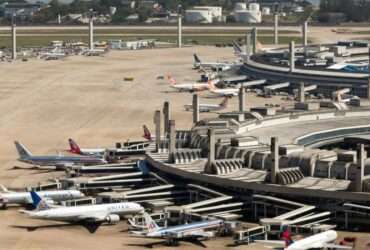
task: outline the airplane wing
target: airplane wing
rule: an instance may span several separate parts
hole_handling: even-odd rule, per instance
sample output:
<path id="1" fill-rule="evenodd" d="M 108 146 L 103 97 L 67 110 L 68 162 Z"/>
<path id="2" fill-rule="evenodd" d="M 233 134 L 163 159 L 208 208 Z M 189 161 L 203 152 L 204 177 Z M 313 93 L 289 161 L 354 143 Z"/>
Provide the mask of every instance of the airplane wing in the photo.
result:
<path id="1" fill-rule="evenodd" d="M 326 243 L 325 245 L 324 243 L 324 248 L 333 249 L 344 249 L 342 250 L 347 249 L 353 249 L 353 247 L 349 246 L 347 246 L 335 244 Z"/>

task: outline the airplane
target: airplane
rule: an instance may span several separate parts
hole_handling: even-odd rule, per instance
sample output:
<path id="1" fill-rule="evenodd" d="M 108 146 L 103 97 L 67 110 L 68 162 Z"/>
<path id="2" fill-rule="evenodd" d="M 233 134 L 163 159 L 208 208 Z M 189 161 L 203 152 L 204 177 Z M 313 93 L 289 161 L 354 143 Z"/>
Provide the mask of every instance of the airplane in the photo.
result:
<path id="1" fill-rule="evenodd" d="M 199 112 L 204 112 L 219 111 L 225 109 L 227 106 L 229 97 L 225 97 L 225 99 L 219 104 L 199 104 Z M 190 111 L 193 110 L 193 105 L 191 104 L 185 104 L 184 107 L 186 111 Z"/>
<path id="2" fill-rule="evenodd" d="M 31 218 L 44 220 L 61 221 L 71 223 L 78 223 L 88 225 L 95 225 L 100 226 L 102 223 L 115 224 L 119 222 L 122 216 L 127 215 L 132 215 L 143 212 L 144 208 L 139 204 L 131 202 L 126 202 L 103 204 L 86 205 L 65 207 L 66 206 L 54 206 L 50 205 L 34 191 L 31 191 L 30 194 L 32 198 L 33 204 L 36 209 L 31 211 L 24 210 L 20 210 L 20 212 L 27 215 Z"/>
<path id="3" fill-rule="evenodd" d="M 76 142 L 71 138 L 68 139 L 68 140 L 70 147 L 70 149 L 66 151 L 75 154 L 89 156 L 102 156 L 105 154 L 106 150 L 105 148 L 80 148 Z"/>
<path id="4" fill-rule="evenodd" d="M 0 206 L 5 209 L 8 204 L 24 205 L 29 205 L 33 203 L 31 196 L 29 192 L 21 192 L 11 191 L 2 185 L 0 185 L 1 190 L 0 197 Z M 66 200 L 82 198 L 84 194 L 77 190 L 48 190 L 44 191 L 39 191 L 40 197 L 44 198 L 48 203 L 53 204 L 54 202 L 58 202 Z"/>
<path id="5" fill-rule="evenodd" d="M 210 81 L 208 82 L 209 86 L 209 91 L 214 94 L 218 96 L 228 97 L 237 96 L 239 93 L 239 88 L 225 88 L 221 89 L 216 87 L 212 81 Z"/>
<path id="6" fill-rule="evenodd" d="M 209 84 L 207 83 L 184 83 L 178 84 L 174 78 L 172 76 L 168 75 L 168 80 L 170 84 L 171 87 L 180 91 L 180 92 L 185 91 L 192 92 L 197 91 L 201 91 L 206 90 L 209 88 Z"/>
<path id="7" fill-rule="evenodd" d="M 282 237 L 284 239 L 280 241 L 258 240 L 254 241 L 257 242 L 270 245 L 280 249 L 289 250 L 300 250 L 321 249 L 325 249 L 329 248 L 336 249 L 352 249 L 352 247 L 334 244 L 333 243 L 337 238 L 337 231 L 331 230 L 316 234 L 297 241 L 293 241 L 288 230 L 285 230 Z"/>
<path id="8" fill-rule="evenodd" d="M 47 60 L 56 60 L 61 59 L 65 57 L 66 57 L 66 53 L 62 52 L 57 48 L 54 48 L 54 49 L 49 52 L 48 50 L 48 52 L 44 52 L 40 54 L 40 58 Z"/>
<path id="9" fill-rule="evenodd" d="M 216 71 L 225 71 L 231 69 L 231 67 L 241 65 L 240 63 L 236 63 L 218 62 L 202 62 L 198 56 L 196 54 L 193 55 L 194 59 L 193 67 L 194 69 L 207 68 L 211 68 Z"/>
<path id="10" fill-rule="evenodd" d="M 223 226 L 223 221 L 218 219 L 196 222 L 182 225 L 172 226 L 164 228 L 159 227 L 149 214 L 145 212 L 143 213 L 147 230 L 143 231 L 131 231 L 132 234 L 136 236 L 148 238 L 159 238 L 166 239 L 167 245 L 176 245 L 180 241 L 184 241 L 192 239 L 206 239 L 214 237 L 214 233 L 206 230 L 218 229 Z M 130 220 L 128 221 L 132 224 Z"/>
<path id="11" fill-rule="evenodd" d="M 91 49 L 86 49 L 82 51 L 82 55 L 89 56 L 99 56 L 104 54 L 108 51 L 105 49 L 98 49 L 95 48 Z"/>
<path id="12" fill-rule="evenodd" d="M 65 156 L 61 155 L 53 156 L 35 156 L 31 154 L 31 153 L 24 145 L 17 141 L 15 141 L 15 145 L 19 155 L 18 161 L 40 166 L 55 166 L 57 170 L 64 170 L 68 167 L 75 165 L 94 165 L 105 164 L 108 162 L 104 159 L 99 157 L 93 156 Z"/>

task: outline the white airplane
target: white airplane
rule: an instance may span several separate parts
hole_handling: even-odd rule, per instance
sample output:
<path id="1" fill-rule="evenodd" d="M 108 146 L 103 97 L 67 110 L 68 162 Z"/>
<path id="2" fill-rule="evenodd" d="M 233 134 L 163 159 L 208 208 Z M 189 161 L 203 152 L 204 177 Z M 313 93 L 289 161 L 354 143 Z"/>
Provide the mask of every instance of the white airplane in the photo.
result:
<path id="1" fill-rule="evenodd" d="M 98 49 L 95 48 L 91 49 L 87 49 L 82 51 L 82 55 L 89 56 L 99 56 L 104 54 L 108 51 L 105 49 Z"/>
<path id="2" fill-rule="evenodd" d="M 0 185 L 1 190 L 0 197 L 0 206 L 5 209 L 8 204 L 24 205 L 29 205 L 33 203 L 31 196 L 29 192 L 19 192 L 11 191 L 2 185 Z M 58 202 L 67 200 L 76 199 L 84 197 L 84 194 L 77 190 L 48 190 L 46 191 L 39 191 L 39 195 L 46 200 L 47 203 L 52 204 L 55 202 Z"/>
<path id="3" fill-rule="evenodd" d="M 225 97 L 225 99 L 219 104 L 199 104 L 199 112 L 206 112 L 219 111 L 225 109 L 227 106 L 229 97 Z M 185 104 L 184 107 L 186 111 L 190 111 L 193 110 L 193 105 L 191 104 Z"/>
<path id="4" fill-rule="evenodd" d="M 182 91 L 186 91 L 191 92 L 207 90 L 209 88 L 209 84 L 207 83 L 182 83 L 178 84 L 176 80 L 171 76 L 169 74 L 168 79 L 169 82 L 171 87 L 177 90 Z M 217 80 L 213 80 L 218 82 L 218 78 Z"/>
<path id="5" fill-rule="evenodd" d="M 66 57 L 66 53 L 62 52 L 59 47 L 55 47 L 53 50 L 45 52 L 41 52 L 40 54 L 40 58 L 42 59 L 49 60 L 56 60 L 61 59 L 65 57 Z"/>
<path id="6" fill-rule="evenodd" d="M 80 148 L 76 142 L 71 138 L 68 139 L 68 140 L 70 147 L 69 151 L 68 149 L 67 151 L 74 154 L 91 156 L 92 155 L 97 156 L 95 155 L 102 156 L 105 154 L 106 150 L 105 148 Z"/>
<path id="7" fill-rule="evenodd" d="M 194 59 L 193 68 L 195 69 L 206 68 L 210 68 L 215 71 L 225 71 L 231 69 L 231 67 L 241 65 L 241 63 L 237 62 L 230 63 L 226 62 L 202 62 L 198 56 L 195 54 L 193 55 Z"/>
<path id="8" fill-rule="evenodd" d="M 31 190 L 31 195 L 33 204 L 36 208 L 34 211 L 20 210 L 20 212 L 26 214 L 32 218 L 46 220 L 60 221 L 72 223 L 80 223 L 100 225 L 100 224 L 105 223 L 113 224 L 118 223 L 123 215 L 131 215 L 143 212 L 144 208 L 139 204 L 131 202 L 127 202 L 104 204 L 99 204 L 67 207 L 63 206 L 52 206 L 48 204 L 35 192 Z"/>
<path id="9" fill-rule="evenodd" d="M 164 228 L 159 227 L 149 214 L 144 212 L 145 224 L 148 230 L 142 231 L 132 231 L 130 232 L 136 236 L 139 236 L 149 238 L 159 238 L 166 239 L 166 242 L 170 245 L 174 245 L 179 241 L 183 241 L 191 239 L 206 239 L 214 237 L 214 232 L 208 230 L 216 230 L 223 226 L 223 221 L 218 219 L 214 220 L 209 220 L 181 225 L 168 227 Z M 130 220 L 128 221 L 132 224 Z"/>
<path id="10" fill-rule="evenodd" d="M 284 232 L 283 235 L 284 240 L 280 241 L 258 240 L 254 241 L 270 245 L 280 249 L 289 250 L 302 250 L 321 249 L 325 249 L 329 248 L 334 249 L 352 249 L 352 247 L 339 245 L 333 243 L 337 238 L 337 234 L 335 230 L 331 230 L 316 234 L 294 242 L 291 238 L 289 232 L 287 231 Z"/>
<path id="11" fill-rule="evenodd" d="M 213 82 L 211 81 L 208 82 L 209 86 L 209 91 L 214 94 L 218 96 L 229 97 L 237 96 L 239 93 L 239 88 L 226 88 L 220 89 L 222 88 L 217 88 Z"/>

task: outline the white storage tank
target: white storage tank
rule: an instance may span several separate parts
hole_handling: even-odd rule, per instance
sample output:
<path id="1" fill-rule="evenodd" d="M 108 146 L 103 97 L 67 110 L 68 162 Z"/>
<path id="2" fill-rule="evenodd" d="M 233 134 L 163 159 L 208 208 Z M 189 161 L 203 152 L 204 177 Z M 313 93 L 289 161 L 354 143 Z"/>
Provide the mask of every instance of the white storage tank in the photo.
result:
<path id="1" fill-rule="evenodd" d="M 249 10 L 252 11 L 260 11 L 260 5 L 257 3 L 250 3 L 249 6 Z"/>
<path id="2" fill-rule="evenodd" d="M 271 9 L 268 7 L 263 7 L 262 10 L 262 15 L 270 15 L 271 13 Z"/>
<path id="3" fill-rule="evenodd" d="M 212 23 L 212 12 L 208 10 L 186 10 L 185 13 L 185 20 L 186 22 L 195 23 Z"/>
<path id="4" fill-rule="evenodd" d="M 262 19 L 262 16 L 260 11 L 242 10 L 240 11 L 236 11 L 235 10 L 234 15 L 236 22 L 245 23 L 261 23 Z"/>
<path id="5" fill-rule="evenodd" d="M 218 22 L 222 21 L 222 7 L 216 6 L 195 6 L 194 5 L 193 10 L 207 10 L 211 12 L 212 17 L 213 21 L 217 21 Z"/>
<path id="6" fill-rule="evenodd" d="M 236 11 L 242 10 L 246 10 L 247 8 L 247 4 L 242 2 L 239 2 L 235 4 L 234 9 Z"/>

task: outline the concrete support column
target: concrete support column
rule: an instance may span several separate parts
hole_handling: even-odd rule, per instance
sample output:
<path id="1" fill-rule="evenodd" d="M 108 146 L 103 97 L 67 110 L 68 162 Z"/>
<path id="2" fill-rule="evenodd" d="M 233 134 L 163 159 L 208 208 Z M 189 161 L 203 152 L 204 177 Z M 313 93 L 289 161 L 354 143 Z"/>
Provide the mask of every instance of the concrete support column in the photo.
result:
<path id="1" fill-rule="evenodd" d="M 181 48 L 182 46 L 182 15 L 180 14 L 178 14 L 178 48 Z"/>
<path id="2" fill-rule="evenodd" d="M 165 102 L 164 103 L 163 109 L 162 112 L 163 110 L 164 122 L 164 134 L 166 137 L 169 133 L 169 128 L 170 112 L 170 105 L 168 101 L 167 101 Z"/>
<path id="3" fill-rule="evenodd" d="M 208 128 L 208 144 L 209 142 L 208 149 L 209 147 L 208 156 L 208 162 L 207 164 L 209 168 L 215 160 L 215 156 L 216 142 L 215 133 L 214 129 L 210 128 L 209 130 Z"/>
<path id="4" fill-rule="evenodd" d="M 367 92 L 367 96 L 370 101 L 370 47 L 368 53 L 369 51 L 369 74 L 368 81 Z"/>
<path id="5" fill-rule="evenodd" d="M 358 147 L 357 152 L 357 161 L 356 180 L 355 191 L 358 192 L 362 192 L 363 190 L 364 171 L 365 165 L 365 160 L 367 157 L 366 152 L 364 146 L 364 144 L 360 144 Z"/>
<path id="6" fill-rule="evenodd" d="M 278 30 L 278 26 L 279 16 L 276 12 L 274 15 L 274 44 L 277 45 L 279 44 Z"/>
<path id="7" fill-rule="evenodd" d="M 169 128 L 170 132 L 169 137 L 169 155 L 171 156 L 176 150 L 176 135 L 175 120 L 170 120 L 169 123 Z"/>
<path id="8" fill-rule="evenodd" d="M 158 152 L 160 147 L 161 137 L 161 126 L 160 128 L 161 122 L 161 114 L 160 110 L 156 110 L 154 116 L 155 132 L 156 150 L 156 152 Z"/>
<path id="9" fill-rule="evenodd" d="M 89 49 L 92 50 L 94 49 L 94 34 L 93 19 L 94 18 L 90 17 L 89 22 Z"/>
<path id="10" fill-rule="evenodd" d="M 296 42 L 292 41 L 291 40 L 289 48 L 290 58 L 290 73 L 293 73 L 295 69 L 295 43 Z"/>
<path id="11" fill-rule="evenodd" d="M 256 54 L 257 52 L 257 45 L 258 41 L 257 36 L 257 29 L 255 26 L 252 30 L 252 54 Z"/>
<path id="12" fill-rule="evenodd" d="M 199 98 L 198 94 L 194 94 L 193 97 L 192 108 L 193 106 L 193 123 L 195 124 L 199 122 Z"/>
<path id="13" fill-rule="evenodd" d="M 239 112 L 245 112 L 245 87 L 240 87 L 239 90 Z"/>
<path id="14" fill-rule="evenodd" d="M 271 143 L 270 148 L 272 161 L 271 174 L 271 183 L 273 184 L 277 184 L 277 175 L 279 172 L 279 148 L 278 137 L 272 137 L 271 139 Z"/>
<path id="15" fill-rule="evenodd" d="M 305 86 L 303 82 L 301 82 L 299 87 L 298 94 L 298 102 L 303 103 L 305 102 Z"/>
<path id="16" fill-rule="evenodd" d="M 17 52 L 16 37 L 16 17 L 17 16 L 13 15 L 12 22 L 11 30 L 12 34 L 12 60 L 16 60 L 17 56 Z"/>

